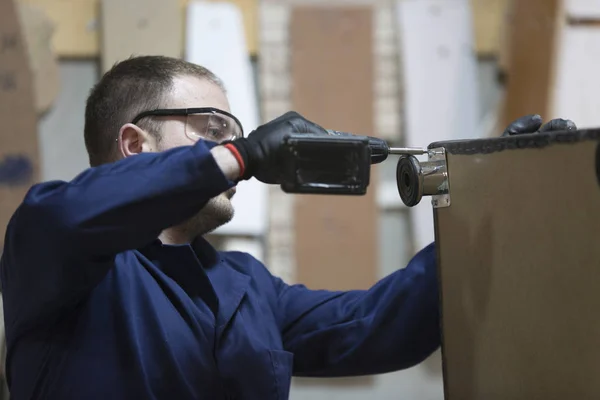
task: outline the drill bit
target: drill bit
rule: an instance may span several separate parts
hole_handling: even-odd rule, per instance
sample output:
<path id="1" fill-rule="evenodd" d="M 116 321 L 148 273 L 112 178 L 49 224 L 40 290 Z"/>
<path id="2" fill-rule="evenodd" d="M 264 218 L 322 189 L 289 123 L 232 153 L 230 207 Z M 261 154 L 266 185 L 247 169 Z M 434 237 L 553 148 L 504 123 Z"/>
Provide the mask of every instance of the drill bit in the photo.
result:
<path id="1" fill-rule="evenodd" d="M 427 149 L 415 147 L 408 147 L 404 148 L 400 147 L 390 147 L 388 151 L 389 154 L 404 155 L 417 155 L 428 154 L 429 150 Z"/>

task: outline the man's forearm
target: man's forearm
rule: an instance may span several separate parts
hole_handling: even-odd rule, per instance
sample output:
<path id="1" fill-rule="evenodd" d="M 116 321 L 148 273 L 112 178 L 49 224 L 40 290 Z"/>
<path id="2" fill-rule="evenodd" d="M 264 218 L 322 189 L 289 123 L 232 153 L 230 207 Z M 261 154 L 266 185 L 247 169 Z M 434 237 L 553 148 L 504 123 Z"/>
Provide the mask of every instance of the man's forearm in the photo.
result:
<path id="1" fill-rule="evenodd" d="M 283 328 L 283 347 L 294 354 L 294 372 L 296 376 L 327 377 L 338 377 L 386 373 L 411 367 L 422 361 L 438 348 L 441 342 L 435 246 L 431 244 L 414 256 L 406 268 L 401 269 L 381 280 L 369 290 L 340 292 L 312 291 L 298 285 L 288 286 L 278 279 L 278 304 L 284 317 Z"/>
<path id="2" fill-rule="evenodd" d="M 236 176 L 236 160 L 225 148 L 211 148 L 205 143 L 198 143 L 190 148 L 178 148 L 159 153 L 146 153 L 130 157 L 108 165 L 88 169 L 70 182 L 47 182 L 35 186 L 30 190 L 21 206 L 17 217 L 11 225 L 12 230 L 27 226 L 29 238 L 32 234 L 31 226 L 40 225 L 55 232 L 51 238 L 66 244 L 80 256 L 108 255 L 142 246 L 157 237 L 162 230 L 179 223 L 192 216 L 211 198 L 223 192 L 232 186 L 231 178 Z"/>

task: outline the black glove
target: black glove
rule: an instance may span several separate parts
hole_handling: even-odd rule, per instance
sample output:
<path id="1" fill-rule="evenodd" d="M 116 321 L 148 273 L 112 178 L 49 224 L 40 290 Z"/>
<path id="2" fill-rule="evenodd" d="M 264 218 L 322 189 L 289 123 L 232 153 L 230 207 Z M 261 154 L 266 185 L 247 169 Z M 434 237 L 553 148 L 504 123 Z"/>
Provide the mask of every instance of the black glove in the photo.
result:
<path id="1" fill-rule="evenodd" d="M 574 122 L 570 120 L 560 119 L 560 118 L 551 120 L 542 126 L 542 116 L 535 114 L 525 116 L 521 117 L 512 122 L 505 130 L 501 136 L 510 136 L 522 134 L 528 134 L 541 132 L 560 131 L 565 131 L 576 130 L 577 128 Z"/>
<path id="2" fill-rule="evenodd" d="M 263 183 L 272 184 L 280 183 L 279 176 L 282 170 L 281 149 L 285 138 L 292 134 L 327 134 L 325 129 L 303 117 L 297 113 L 291 111 L 259 127 L 250 133 L 247 138 L 242 138 L 222 143 L 232 151 L 240 163 L 241 175 L 239 180 L 247 180 L 254 176 Z"/>

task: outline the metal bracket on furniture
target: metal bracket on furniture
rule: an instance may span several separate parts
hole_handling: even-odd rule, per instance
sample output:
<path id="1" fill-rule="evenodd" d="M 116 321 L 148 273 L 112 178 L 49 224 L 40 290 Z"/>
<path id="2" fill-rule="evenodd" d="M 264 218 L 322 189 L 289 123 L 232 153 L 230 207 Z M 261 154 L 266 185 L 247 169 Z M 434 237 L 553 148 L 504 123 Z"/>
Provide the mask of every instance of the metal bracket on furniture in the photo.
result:
<path id="1" fill-rule="evenodd" d="M 423 196 L 432 196 L 432 207 L 437 208 L 449 207 L 451 203 L 449 191 L 448 172 L 445 148 L 441 148 L 428 149 L 428 161 L 420 162 L 412 155 L 405 155 L 401 156 L 398 162 L 396 175 L 399 194 L 402 200 L 406 206 L 412 207 L 418 204 L 421 200 Z"/>

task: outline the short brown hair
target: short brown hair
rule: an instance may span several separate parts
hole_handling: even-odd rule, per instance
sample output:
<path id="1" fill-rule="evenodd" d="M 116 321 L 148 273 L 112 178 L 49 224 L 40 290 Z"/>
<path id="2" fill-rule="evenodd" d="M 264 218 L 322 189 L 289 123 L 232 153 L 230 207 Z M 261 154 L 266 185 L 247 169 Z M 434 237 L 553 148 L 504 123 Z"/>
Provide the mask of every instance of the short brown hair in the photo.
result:
<path id="1" fill-rule="evenodd" d="M 223 84 L 215 74 L 203 67 L 180 59 L 162 56 L 137 56 L 117 63 L 108 71 L 92 89 L 86 103 L 84 134 L 85 143 L 91 166 L 95 166 L 115 160 L 116 148 L 116 141 L 119 129 L 126 123 L 131 121 L 140 112 L 164 107 L 165 96 L 172 87 L 174 77 L 184 75 L 189 75 L 209 80 L 223 89 Z M 137 125 L 153 134 L 157 135 L 161 124 L 150 117 L 140 121 Z"/>

